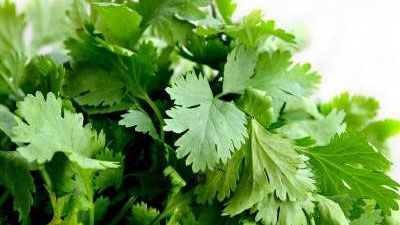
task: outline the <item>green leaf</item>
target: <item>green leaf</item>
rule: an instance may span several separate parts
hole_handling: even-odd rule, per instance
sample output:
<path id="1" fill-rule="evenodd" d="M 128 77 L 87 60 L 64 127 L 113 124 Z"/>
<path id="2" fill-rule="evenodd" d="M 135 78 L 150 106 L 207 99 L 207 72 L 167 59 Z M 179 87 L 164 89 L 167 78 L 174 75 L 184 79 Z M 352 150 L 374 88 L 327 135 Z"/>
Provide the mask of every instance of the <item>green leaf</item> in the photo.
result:
<path id="1" fill-rule="evenodd" d="M 293 64 L 290 60 L 291 54 L 287 52 L 274 51 L 271 56 L 269 53 L 263 53 L 258 60 L 255 76 L 250 81 L 250 86 L 253 88 L 265 91 L 272 97 L 275 115 L 276 117 L 285 102 L 302 97 L 308 97 L 316 90 L 321 78 L 318 73 L 311 71 L 311 67 L 310 64 L 298 65 L 300 64 Z"/>
<path id="2" fill-rule="evenodd" d="M 370 123 L 361 131 L 367 135 L 369 141 L 382 153 L 388 156 L 389 154 L 389 150 L 387 144 L 388 139 L 394 137 L 399 134 L 400 134 L 400 121 L 398 120 L 390 119 L 387 119 Z"/>
<path id="3" fill-rule="evenodd" d="M 205 13 L 201 11 L 198 7 L 201 6 L 200 1 L 182 0 L 140 0 L 135 8 L 143 17 L 142 26 L 145 28 L 151 26 L 156 32 L 160 36 L 166 40 L 169 44 L 173 45 L 177 42 L 182 42 L 186 40 L 192 32 L 194 26 L 186 20 L 197 20 L 205 18 Z"/>
<path id="4" fill-rule="evenodd" d="M 248 86 L 251 76 L 254 75 L 257 59 L 257 55 L 255 51 L 247 48 L 243 46 L 239 46 L 234 48 L 228 56 L 224 69 L 223 92 L 226 93 L 243 93 L 244 89 Z"/>
<path id="5" fill-rule="evenodd" d="M 94 212 L 95 224 L 101 224 L 102 220 L 106 213 L 110 205 L 110 201 L 108 197 L 104 197 L 100 196 L 102 197 L 97 198 L 94 204 Z"/>
<path id="6" fill-rule="evenodd" d="M 227 34 L 237 39 L 239 43 L 243 43 L 250 48 L 256 49 L 264 44 L 266 40 L 270 37 L 276 37 L 290 43 L 294 43 L 294 36 L 288 33 L 281 29 L 275 29 L 275 21 L 263 21 L 263 14 L 261 10 L 253 10 L 250 14 L 243 18 L 241 22 L 238 26 L 228 27 L 224 30 Z"/>
<path id="7" fill-rule="evenodd" d="M 114 74 L 98 68 L 83 67 L 78 69 L 74 71 L 66 77 L 66 81 L 64 90 L 66 95 L 72 97 L 77 103 L 81 105 L 98 106 L 112 106 L 118 104 L 122 99 L 124 95 L 124 85 L 120 79 Z"/>
<path id="8" fill-rule="evenodd" d="M 179 133 L 185 132 L 174 144 L 178 146 L 177 153 L 179 158 L 187 156 L 186 162 L 188 165 L 192 164 L 193 171 L 203 171 L 207 168 L 211 170 L 221 161 L 224 163 L 230 158 L 232 153 L 242 145 L 247 134 L 245 126 L 246 120 L 244 114 L 231 103 L 225 102 L 218 99 L 214 98 L 207 80 L 205 77 L 196 77 L 195 73 L 190 73 L 185 76 L 179 77 L 173 85 L 166 89 L 170 96 L 175 102 L 176 106 L 166 112 L 170 119 L 165 120 L 166 125 L 163 130 Z"/>
<path id="9" fill-rule="evenodd" d="M 132 208 L 132 215 L 128 220 L 130 225 L 148 225 L 160 214 L 158 210 L 148 206 L 146 203 L 143 202 L 135 204 Z M 159 223 L 154 223 L 154 225 L 158 225 L 161 223 L 157 222 Z"/>
<path id="10" fill-rule="evenodd" d="M 195 192 L 197 196 L 197 201 L 200 203 L 206 203 L 204 202 L 212 203 L 215 197 L 220 202 L 231 196 L 231 192 L 236 190 L 237 185 L 237 181 L 239 178 L 239 171 L 243 157 L 243 151 L 239 150 L 234 153 L 232 157 L 228 162 L 224 164 L 220 164 L 212 171 L 208 171 L 205 173 L 206 179 L 203 184 L 202 182 L 196 187 Z"/>
<path id="11" fill-rule="evenodd" d="M 310 198 L 303 201 L 282 201 L 275 198 L 272 193 L 264 198 L 261 202 L 257 204 L 256 209 L 258 211 L 256 215 L 256 221 L 261 220 L 264 225 L 308 225 L 308 218 L 314 211 L 314 205 Z"/>
<path id="12" fill-rule="evenodd" d="M 375 199 L 385 213 L 391 209 L 399 209 L 396 200 L 400 198 L 397 192 L 399 184 L 386 175 L 381 171 L 389 165 L 390 163 L 382 154 L 378 153 L 371 147 L 366 139 L 360 135 L 345 133 L 334 138 L 328 146 L 320 146 L 312 148 L 306 151 L 310 158 L 310 162 L 314 169 L 319 186 L 323 195 L 333 195 L 349 193 L 358 198 L 368 198 Z"/>
<path id="13" fill-rule="evenodd" d="M 33 58 L 29 63 L 26 68 L 26 73 L 30 75 L 24 77 L 24 80 L 21 86 L 26 93 L 34 93 L 35 91 L 39 91 L 46 95 L 49 92 L 53 92 L 58 96 L 61 92 L 64 83 L 65 69 L 62 65 L 57 64 L 53 59 L 48 56 L 39 56 Z"/>
<path id="14" fill-rule="evenodd" d="M 272 105 L 272 101 L 270 96 L 269 96 L 264 92 L 259 90 L 253 89 L 249 88 L 251 89 L 246 89 L 244 93 L 240 99 L 239 100 L 238 104 L 240 108 L 241 108 L 247 113 L 255 118 L 259 123 L 265 127 L 271 124 L 273 116 Z"/>
<path id="15" fill-rule="evenodd" d="M 19 212 L 19 220 L 27 220 L 29 217 L 30 207 L 33 203 L 33 199 L 32 195 L 35 191 L 35 187 L 33 179 L 29 171 L 29 166 L 28 162 L 24 159 L 16 152 L 12 152 L 0 151 L 0 185 L 5 187 L 11 193 L 14 198 L 13 204 L 15 209 Z"/>
<path id="16" fill-rule="evenodd" d="M 12 128 L 16 125 L 16 121 L 15 117 L 17 117 L 12 113 L 10 112 L 8 108 L 2 105 L 0 105 L 0 130 L 6 134 L 7 136 L 11 138 L 12 134 Z"/>
<path id="17" fill-rule="evenodd" d="M 104 151 L 99 154 L 97 154 L 95 158 L 102 161 L 116 162 L 121 166 L 117 168 L 112 168 L 105 170 L 101 170 L 95 178 L 95 189 L 101 192 L 111 187 L 115 187 L 116 190 L 119 190 L 120 186 L 121 186 L 123 181 L 124 161 L 124 156 L 121 152 L 115 153 L 109 149 L 105 149 Z"/>
<path id="18" fill-rule="evenodd" d="M 122 46 L 127 47 L 133 46 L 137 40 L 138 36 L 141 32 L 140 25 L 142 20 L 142 16 L 141 16 L 135 11 L 122 4 L 110 3 L 94 3 L 93 7 L 97 13 L 98 17 L 97 25 L 99 29 L 105 36 L 108 41 L 112 43 L 118 44 Z"/>
<path id="19" fill-rule="evenodd" d="M 53 43 L 58 42 L 64 41 L 67 37 L 72 35 L 74 27 L 72 22 L 67 15 L 68 12 L 72 11 L 72 1 L 68 0 L 33 0 L 28 3 L 26 12 L 28 21 L 32 24 L 32 49 L 33 53 L 39 50 L 42 46 Z"/>
<path id="20" fill-rule="evenodd" d="M 115 168 L 119 165 L 112 162 L 101 161 L 90 158 L 97 152 L 103 149 L 105 144 L 104 135 L 97 135 L 97 133 L 90 129 L 90 126 L 83 126 L 83 118 L 82 114 L 76 114 L 66 110 L 62 111 L 62 104 L 61 99 L 57 99 L 52 93 L 49 93 L 46 100 L 40 92 L 36 92 L 36 96 L 28 95 L 23 101 L 18 103 L 18 107 L 17 114 L 22 118 L 17 120 L 17 124 L 12 131 L 13 135 L 12 139 L 14 142 L 24 144 L 16 150 L 26 159 L 30 162 L 36 162 L 40 164 L 50 161 L 56 152 L 61 152 L 67 155 L 70 160 L 78 164 L 81 168 L 96 169 Z"/>
<path id="21" fill-rule="evenodd" d="M 320 106 L 321 112 L 327 115 L 328 114 L 335 109 L 338 111 L 344 111 L 346 115 L 344 120 L 346 123 L 349 129 L 357 130 L 363 128 L 368 122 L 370 120 L 375 118 L 378 112 L 379 107 L 379 103 L 373 98 L 369 97 L 365 97 L 361 95 L 355 95 L 351 96 L 346 92 L 336 97 L 329 102 Z"/>
<path id="22" fill-rule="evenodd" d="M 315 144 L 321 146 L 329 144 L 331 140 L 336 134 L 340 134 L 346 131 L 346 125 L 343 121 L 345 117 L 345 113 L 342 111 L 337 114 L 335 109 L 331 113 L 326 116 L 322 116 L 319 118 L 312 120 L 311 119 L 298 121 L 290 122 L 285 125 L 277 130 L 278 132 L 283 134 L 292 139 L 300 139 L 310 137 L 317 142 Z"/>
<path id="23" fill-rule="evenodd" d="M 232 19 L 231 21 L 232 16 L 235 11 L 237 7 L 237 5 L 234 1 L 230 0 L 215 0 L 215 3 L 217 7 L 219 12 L 225 23 L 229 25 L 232 24 Z"/>
<path id="24" fill-rule="evenodd" d="M 156 63 L 158 58 L 157 51 L 155 47 L 152 42 L 144 42 L 140 44 L 136 53 L 128 59 L 127 66 L 127 71 L 121 74 L 121 78 L 130 92 L 136 97 L 143 98 L 147 98 L 147 86 L 152 84 L 152 81 L 158 77 L 155 77 L 155 73 L 157 70 L 157 65 Z"/>
<path id="25" fill-rule="evenodd" d="M 351 221 L 350 225 L 380 225 L 383 220 L 383 218 L 381 215 L 382 213 L 380 209 L 376 209 L 365 213 L 361 215 L 361 217 L 352 221 Z"/>
<path id="26" fill-rule="evenodd" d="M 293 142 L 289 139 L 285 139 L 280 135 L 271 133 L 264 128 L 256 120 L 252 119 L 250 123 L 250 137 L 242 149 L 245 155 L 245 164 L 243 173 L 239 181 L 238 187 L 233 196 L 227 203 L 227 207 L 224 210 L 224 214 L 235 215 L 251 207 L 262 199 L 264 195 L 273 192 L 278 199 L 285 201 L 305 200 L 309 192 L 315 190 L 314 181 L 311 177 L 311 172 L 305 166 L 306 158 L 297 153 Z"/>
<path id="27" fill-rule="evenodd" d="M 123 120 L 122 118 L 119 122 L 119 126 L 120 125 L 127 127 L 135 127 L 135 131 L 140 132 L 145 134 L 148 133 L 149 135 L 155 139 L 159 139 L 159 137 L 155 127 L 150 117 L 149 116 L 145 111 L 136 109 L 132 109 L 127 112 L 127 113 L 122 115 Z"/>
<path id="28" fill-rule="evenodd" d="M 318 207 L 320 215 L 320 224 L 329 225 L 349 225 L 349 223 L 346 218 L 344 213 L 338 204 L 331 200 L 321 195 L 315 195 L 315 199 L 318 203 L 317 207 Z"/>
<path id="29" fill-rule="evenodd" d="M 0 3 L 0 56 L 6 51 L 14 50 L 12 51 L 20 52 L 24 50 L 23 34 L 25 26 L 25 18 L 23 14 L 17 14 L 15 4 L 9 0 L 5 0 Z"/>

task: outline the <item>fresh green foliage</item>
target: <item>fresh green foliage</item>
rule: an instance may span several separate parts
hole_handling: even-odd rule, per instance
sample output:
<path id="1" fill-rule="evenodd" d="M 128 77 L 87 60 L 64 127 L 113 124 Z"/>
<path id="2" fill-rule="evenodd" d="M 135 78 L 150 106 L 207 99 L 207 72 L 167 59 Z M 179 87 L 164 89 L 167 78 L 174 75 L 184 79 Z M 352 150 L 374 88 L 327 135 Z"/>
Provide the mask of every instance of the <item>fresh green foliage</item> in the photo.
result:
<path id="1" fill-rule="evenodd" d="M 399 184 L 386 175 L 391 166 L 388 140 L 400 133 L 400 121 L 393 119 L 376 120 L 378 101 L 370 97 L 344 93 L 327 102 L 317 102 L 311 96 L 317 91 L 321 77 L 309 64 L 293 62 L 292 57 L 298 46 L 293 35 L 277 27 L 275 21 L 263 19 L 263 13 L 257 9 L 236 22 L 233 17 L 237 6 L 233 0 L 140 0 L 136 1 L 56 0 L 29 0 L 24 10 L 17 9 L 11 0 L 0 0 L 0 224 L 47 225 L 210 225 L 396 225 L 399 220 Z"/>

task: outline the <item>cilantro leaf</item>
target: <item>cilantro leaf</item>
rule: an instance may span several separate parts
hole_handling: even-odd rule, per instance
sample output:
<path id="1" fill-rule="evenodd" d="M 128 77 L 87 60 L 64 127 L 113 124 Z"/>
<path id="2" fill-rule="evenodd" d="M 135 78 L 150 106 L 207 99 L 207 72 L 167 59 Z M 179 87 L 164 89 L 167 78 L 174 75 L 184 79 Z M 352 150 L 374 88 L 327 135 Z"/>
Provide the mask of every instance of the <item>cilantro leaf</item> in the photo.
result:
<path id="1" fill-rule="evenodd" d="M 275 21 L 263 21 L 263 14 L 261 10 L 254 10 L 248 15 L 242 19 L 241 23 L 237 26 L 231 26 L 224 29 L 227 34 L 237 39 L 239 43 L 243 43 L 250 48 L 256 49 L 260 46 L 270 37 L 277 37 L 285 41 L 290 43 L 294 43 L 294 36 L 288 33 L 281 29 L 275 29 Z"/>
<path id="2" fill-rule="evenodd" d="M 12 135 L 12 129 L 16 124 L 15 116 L 14 114 L 10 112 L 8 108 L 2 105 L 0 105 L 0 130 L 5 133 L 8 137 L 11 137 Z"/>
<path id="3" fill-rule="evenodd" d="M 360 135 L 344 133 L 345 134 L 335 136 L 329 145 L 325 146 L 317 146 L 306 151 L 310 158 L 310 162 L 314 169 L 322 194 L 329 195 L 345 194 L 348 193 L 360 198 L 368 198 L 375 199 L 382 209 L 386 212 L 390 209 L 398 209 L 398 203 L 394 200 L 400 198 L 397 192 L 399 184 L 383 173 L 381 171 L 389 165 L 390 163 L 384 156 L 377 152 L 371 147 L 366 139 Z"/>
<path id="4" fill-rule="evenodd" d="M 94 216 L 96 225 L 97 224 L 101 224 L 100 223 L 105 215 L 110 205 L 110 201 L 109 198 L 100 196 L 102 197 L 97 198 L 94 204 L 94 212 L 95 216 Z"/>
<path id="5" fill-rule="evenodd" d="M 389 150 L 387 144 L 387 140 L 399 134 L 400 134 L 400 121 L 391 119 L 384 119 L 386 120 L 377 121 L 369 123 L 361 132 L 365 133 L 368 138 L 368 139 L 379 151 L 387 156 L 389 155 Z"/>
<path id="6" fill-rule="evenodd" d="M 121 119 L 118 124 L 126 127 L 134 127 L 137 132 L 145 133 L 146 134 L 147 133 L 152 137 L 155 139 L 159 139 L 159 137 L 155 127 L 151 119 L 147 113 L 142 110 L 132 109 L 127 112 L 127 113 L 122 115 L 123 119 Z"/>
<path id="7" fill-rule="evenodd" d="M 274 192 L 278 199 L 285 201 L 303 200 L 307 198 L 309 191 L 315 190 L 314 181 L 309 170 L 305 168 L 305 163 L 306 159 L 301 155 L 297 153 L 294 145 L 290 139 L 285 139 L 279 135 L 271 133 L 264 128 L 256 120 L 252 119 L 249 126 L 250 134 L 249 140 L 245 144 L 242 149 L 245 155 L 245 164 L 243 173 L 239 181 L 238 187 L 233 196 L 227 203 L 227 207 L 224 210 L 224 214 L 235 215 L 251 207 L 262 199 L 267 193 Z"/>
<path id="8" fill-rule="evenodd" d="M 119 103 L 122 99 L 124 95 L 124 89 L 125 87 L 121 80 L 114 74 L 108 72 L 104 70 L 97 68 L 84 67 L 78 69 L 72 73 L 67 76 L 65 84 L 64 91 L 67 96 L 73 97 L 75 101 L 81 105 L 98 106 L 111 106 Z"/>
<path id="9" fill-rule="evenodd" d="M 247 113 L 255 118 L 259 123 L 265 127 L 269 125 L 272 121 L 273 114 L 272 107 L 272 102 L 271 97 L 266 94 L 265 92 L 258 90 L 253 89 L 249 88 L 251 89 L 246 89 L 244 93 L 240 99 L 239 100 L 238 104 L 240 108 L 241 108 Z"/>
<path id="10" fill-rule="evenodd" d="M 135 225 L 147 225 L 151 223 L 155 219 L 159 216 L 160 212 L 158 210 L 148 206 L 146 203 L 143 202 L 135 204 L 132 208 L 132 216 L 128 219 L 130 224 Z M 154 223 L 155 225 L 160 223 Z"/>
<path id="11" fill-rule="evenodd" d="M 328 198 L 325 197 L 321 195 L 315 195 L 315 199 L 318 203 L 318 208 L 320 215 L 320 224 L 342 225 L 349 225 L 349 223 L 346 218 L 344 213 L 338 204 Z"/>
<path id="12" fill-rule="evenodd" d="M 345 113 L 342 111 L 338 113 L 334 109 L 331 113 L 326 116 L 322 116 L 316 119 L 312 120 L 311 119 L 289 122 L 285 125 L 277 130 L 281 133 L 292 139 L 300 139 L 304 138 L 309 137 L 316 141 L 316 145 L 320 145 L 320 146 L 329 144 L 331 139 L 337 134 L 340 134 L 346 131 L 346 125 L 343 121 L 345 117 Z"/>
<path id="13" fill-rule="evenodd" d="M 134 8 L 143 16 L 142 26 L 144 28 L 151 26 L 155 30 L 158 35 L 165 39 L 171 46 L 177 42 L 184 42 L 192 32 L 194 26 L 186 20 L 198 20 L 205 17 L 205 13 L 197 7 L 201 5 L 201 1 L 181 0 L 140 0 Z M 182 19 L 178 19 L 178 15 Z"/>
<path id="14" fill-rule="evenodd" d="M 321 113 L 328 114 L 335 109 L 339 111 L 343 110 L 346 114 L 344 122 L 345 121 L 349 129 L 356 130 L 362 128 L 367 124 L 369 120 L 374 119 L 377 114 L 379 107 L 379 103 L 373 98 L 369 97 L 365 97 L 361 95 L 356 95 L 350 96 L 349 92 L 346 92 L 336 97 L 328 103 L 320 105 Z"/>
<path id="15" fill-rule="evenodd" d="M 381 215 L 382 211 L 379 209 L 375 210 L 373 210 L 365 213 L 361 215 L 361 217 L 352 221 L 351 221 L 350 225 L 379 225 L 383 221 L 383 217 Z"/>
<path id="16" fill-rule="evenodd" d="M 314 206 L 313 202 L 309 199 L 302 201 L 282 201 L 274 197 L 274 195 L 270 194 L 261 201 L 256 207 L 257 211 L 256 218 L 257 221 L 261 220 L 265 225 L 308 225 L 308 215 L 311 215 L 314 211 Z"/>
<path id="17" fill-rule="evenodd" d="M 99 171 L 97 176 L 95 178 L 95 189 L 101 192 L 105 190 L 110 187 L 115 187 L 116 190 L 118 190 L 122 184 L 123 179 L 124 157 L 121 152 L 114 153 L 112 150 L 106 149 L 104 151 L 96 155 L 96 159 L 99 160 L 106 161 L 115 162 L 119 163 L 120 167 L 116 168 L 113 168 Z"/>
<path id="18" fill-rule="evenodd" d="M 216 167 L 213 171 L 206 171 L 206 178 L 205 182 L 196 187 L 195 192 L 197 195 L 197 200 L 199 203 L 203 203 L 207 202 L 211 203 L 216 196 L 218 201 L 222 201 L 230 196 L 231 192 L 235 191 L 239 177 L 239 171 L 241 167 L 241 163 L 244 156 L 243 151 L 239 150 L 234 153 L 232 157 L 227 163 L 218 165 Z"/>
<path id="19" fill-rule="evenodd" d="M 6 51 L 11 50 L 18 52 L 22 52 L 24 49 L 23 34 L 25 26 L 25 16 L 22 14 L 17 14 L 16 7 L 12 1 L 7 0 L 0 3 L 0 55 Z"/>
<path id="20" fill-rule="evenodd" d="M 225 102 L 213 97 L 209 84 L 205 77 L 197 77 L 194 73 L 190 73 L 185 76 L 178 78 L 174 84 L 166 90 L 177 106 L 170 109 L 165 113 L 171 118 L 165 120 L 166 125 L 164 131 L 172 131 L 176 133 L 181 133 L 186 131 L 174 144 L 178 146 L 177 153 L 179 158 L 187 156 L 186 163 L 192 165 L 193 171 L 203 171 L 207 168 L 212 170 L 220 160 L 224 163 L 231 157 L 231 153 L 240 147 L 247 135 L 245 127 L 246 120 L 244 114 L 231 103 Z"/>
<path id="21" fill-rule="evenodd" d="M 67 16 L 68 12 L 72 11 L 72 1 L 64 0 L 31 0 L 27 6 L 26 14 L 28 19 L 32 26 L 32 52 L 35 52 L 45 45 L 64 41 L 64 39 L 73 34 L 73 24 L 69 17 Z"/>
<path id="22" fill-rule="evenodd" d="M 250 87 L 265 91 L 272 97 L 275 115 L 277 115 L 284 103 L 292 99 L 310 96 L 316 90 L 320 80 L 320 76 L 317 72 L 312 72 L 310 64 L 298 65 L 300 64 L 293 64 L 290 60 L 291 54 L 287 52 L 274 51 L 271 56 L 269 53 L 265 53 L 260 56 L 257 63 L 256 72 L 254 76 L 250 81 Z"/>
<path id="23" fill-rule="evenodd" d="M 96 152 L 104 148 L 104 135 L 98 135 L 87 126 L 83 127 L 83 115 L 77 114 L 65 110 L 62 113 L 62 107 L 61 100 L 56 98 L 53 93 L 49 93 L 46 100 L 40 92 L 36 92 L 36 96 L 28 95 L 25 100 L 19 103 L 17 113 L 23 118 L 17 120 L 17 124 L 12 131 L 13 135 L 12 140 L 17 143 L 22 143 L 27 144 L 17 148 L 17 151 L 26 159 L 30 162 L 44 163 L 51 160 L 53 156 L 56 152 L 62 152 L 66 154 L 70 160 L 76 163 L 83 168 L 100 169 L 104 169 L 109 167 L 113 168 L 117 167 L 116 163 L 97 160 L 91 158 Z"/>
<path id="24" fill-rule="evenodd" d="M 232 50 L 232 51 L 228 56 L 224 69 L 223 92 L 226 93 L 243 93 L 244 89 L 249 85 L 249 81 L 254 72 L 257 60 L 257 53 L 253 50 L 247 49 L 243 46 L 239 46 Z"/>
<path id="25" fill-rule="evenodd" d="M 98 14 L 98 21 L 97 21 L 99 30 L 105 35 L 107 41 L 126 47 L 131 47 L 137 40 L 138 36 L 141 32 L 140 25 L 142 18 L 137 12 L 124 5 L 120 4 L 112 3 L 94 3 L 93 6 L 95 10 Z"/>
<path id="26" fill-rule="evenodd" d="M 33 203 L 33 199 L 32 195 L 35 191 L 35 187 L 33 179 L 29 171 L 29 163 L 16 152 L 12 152 L 0 151 L 0 185 L 5 186 L 7 190 L 11 193 L 14 198 L 14 209 L 18 211 L 20 220 L 27 220 L 29 217 L 30 207 Z"/>
<path id="27" fill-rule="evenodd" d="M 235 3 L 231 0 L 215 0 L 215 3 L 221 16 L 226 24 L 232 24 L 232 20 L 231 19 L 233 14 L 237 7 L 237 4 Z"/>

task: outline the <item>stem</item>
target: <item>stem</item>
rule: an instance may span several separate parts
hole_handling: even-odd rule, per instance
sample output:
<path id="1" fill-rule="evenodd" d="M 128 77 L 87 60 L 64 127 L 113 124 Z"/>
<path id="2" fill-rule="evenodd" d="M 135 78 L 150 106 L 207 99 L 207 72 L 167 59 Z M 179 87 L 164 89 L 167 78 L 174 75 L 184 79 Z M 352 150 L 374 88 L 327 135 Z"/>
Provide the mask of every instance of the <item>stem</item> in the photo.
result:
<path id="1" fill-rule="evenodd" d="M 47 187 L 48 187 L 49 191 L 53 191 L 53 184 L 49 175 L 45 168 L 44 167 L 40 169 L 40 172 L 44 180 Z"/>
<path id="2" fill-rule="evenodd" d="M 126 214 L 130 209 L 135 202 L 137 198 L 136 196 L 133 196 L 129 198 L 129 199 L 124 205 L 119 212 L 108 224 L 109 225 L 114 225 L 119 224 L 119 222 L 123 219 Z"/>
<path id="3" fill-rule="evenodd" d="M 3 79 L 7 84 L 14 94 L 17 100 L 22 100 L 24 98 L 24 94 L 19 90 L 18 90 L 7 76 L 2 73 L 1 72 L 1 76 Z"/>
<path id="4" fill-rule="evenodd" d="M 151 107 L 151 108 L 155 114 L 159 122 L 160 126 L 160 135 L 161 141 L 164 141 L 165 139 L 165 133 L 163 129 L 165 122 L 164 124 L 164 120 L 161 114 L 159 109 L 153 100 L 147 95 L 142 99 Z"/>
<path id="5" fill-rule="evenodd" d="M 225 93 L 223 92 L 218 94 L 214 97 L 216 98 L 220 98 L 230 93 Z"/>
<path id="6" fill-rule="evenodd" d="M 1 196 L 0 199 L 0 207 L 1 209 L 6 202 L 10 195 L 10 192 L 6 190 Z"/>

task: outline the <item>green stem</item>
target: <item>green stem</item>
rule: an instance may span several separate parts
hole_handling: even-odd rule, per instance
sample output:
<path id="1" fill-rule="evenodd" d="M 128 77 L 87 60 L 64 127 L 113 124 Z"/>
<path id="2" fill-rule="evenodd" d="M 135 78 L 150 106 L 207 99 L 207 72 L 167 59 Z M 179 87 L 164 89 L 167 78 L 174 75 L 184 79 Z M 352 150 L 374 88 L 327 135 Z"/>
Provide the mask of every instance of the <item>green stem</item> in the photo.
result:
<path id="1" fill-rule="evenodd" d="M 159 122 L 160 126 L 160 138 L 164 143 L 165 137 L 165 133 L 163 129 L 165 123 L 163 118 L 161 114 L 159 109 L 155 103 L 150 97 L 146 95 L 143 99 L 151 108 L 155 114 Z"/>
<path id="2" fill-rule="evenodd" d="M 136 196 L 133 196 L 129 198 L 129 199 L 120 210 L 118 214 L 107 224 L 110 225 L 116 225 L 120 223 L 120 222 L 125 216 L 131 208 L 132 206 L 135 202 L 137 198 Z"/>
<path id="3" fill-rule="evenodd" d="M 1 196 L 0 199 L 0 207 L 1 209 L 6 202 L 10 195 L 10 192 L 6 190 Z"/>
<path id="4" fill-rule="evenodd" d="M 24 94 L 17 88 L 15 86 L 12 82 L 7 76 L 2 73 L 0 73 L 0 74 L 3 79 L 7 84 L 14 94 L 17 100 L 22 100 L 24 98 Z"/>
<path id="5" fill-rule="evenodd" d="M 230 93 L 225 93 L 223 92 L 218 94 L 214 97 L 216 98 L 220 98 Z"/>
<path id="6" fill-rule="evenodd" d="M 53 184 L 49 175 L 45 168 L 44 167 L 40 169 L 40 172 L 44 180 L 47 187 L 50 191 L 53 191 Z"/>

